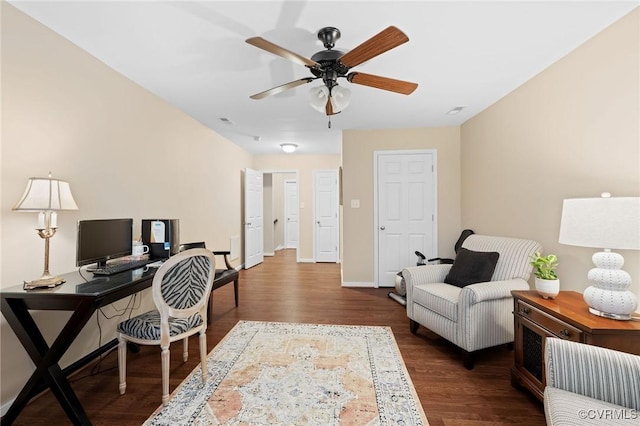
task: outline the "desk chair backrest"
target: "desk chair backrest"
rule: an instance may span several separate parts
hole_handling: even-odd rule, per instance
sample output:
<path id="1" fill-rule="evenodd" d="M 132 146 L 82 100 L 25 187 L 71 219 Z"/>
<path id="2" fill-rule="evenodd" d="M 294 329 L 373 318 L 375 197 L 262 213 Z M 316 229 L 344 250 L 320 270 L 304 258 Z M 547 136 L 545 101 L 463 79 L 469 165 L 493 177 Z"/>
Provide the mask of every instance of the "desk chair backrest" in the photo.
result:
<path id="1" fill-rule="evenodd" d="M 206 308 L 214 277 L 215 269 L 215 259 L 213 254 L 205 249 L 192 249 L 174 255 L 161 266 L 155 274 L 152 286 L 153 298 L 157 308 L 161 315 L 161 329 L 165 325 L 168 339 L 168 317 L 179 318 L 187 318 L 198 312 L 202 315 L 204 323 L 206 320 Z"/>

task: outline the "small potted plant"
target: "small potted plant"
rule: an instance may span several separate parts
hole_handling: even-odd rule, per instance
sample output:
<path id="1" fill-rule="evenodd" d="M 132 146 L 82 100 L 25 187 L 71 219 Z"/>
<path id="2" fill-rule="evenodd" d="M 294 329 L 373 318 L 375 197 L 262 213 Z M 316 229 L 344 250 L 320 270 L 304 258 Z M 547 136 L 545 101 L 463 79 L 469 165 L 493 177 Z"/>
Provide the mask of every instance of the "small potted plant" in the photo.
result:
<path id="1" fill-rule="evenodd" d="M 533 267 L 533 272 L 535 276 L 535 287 L 538 293 L 545 299 L 553 299 L 559 292 L 559 280 L 555 271 L 558 265 L 558 259 L 556 255 L 550 254 L 546 256 L 542 256 L 540 252 L 534 252 L 536 253 L 529 258 L 531 259 L 530 263 Z"/>

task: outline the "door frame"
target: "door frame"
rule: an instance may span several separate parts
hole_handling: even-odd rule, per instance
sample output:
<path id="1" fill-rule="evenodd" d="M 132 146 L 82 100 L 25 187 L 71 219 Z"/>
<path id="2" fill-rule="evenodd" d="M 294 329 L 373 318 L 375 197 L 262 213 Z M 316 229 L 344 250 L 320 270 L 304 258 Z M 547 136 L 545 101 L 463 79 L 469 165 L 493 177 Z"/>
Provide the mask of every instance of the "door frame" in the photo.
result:
<path id="1" fill-rule="evenodd" d="M 317 221 L 316 212 L 317 207 L 315 203 L 316 199 L 316 191 L 317 189 L 315 184 L 316 180 L 316 176 L 318 172 L 328 172 L 335 173 L 336 181 L 336 197 L 335 201 L 336 205 L 336 230 L 335 228 L 336 236 L 336 263 L 340 263 L 340 196 L 340 173 L 339 169 L 317 169 L 313 171 L 313 195 L 314 199 L 313 222 L 313 249 L 314 263 L 317 263 L 317 228 L 315 225 Z"/>
<path id="2" fill-rule="evenodd" d="M 300 264 L 300 223 L 301 219 L 300 214 L 300 178 L 298 169 L 266 169 L 262 170 L 263 174 L 291 173 L 295 173 L 295 180 L 297 184 L 298 204 L 297 208 L 298 212 L 298 244 L 296 249 L 296 262 Z"/>
<path id="3" fill-rule="evenodd" d="M 438 242 L 438 197 L 437 188 L 438 186 L 437 149 L 420 149 L 418 150 L 392 150 L 374 151 L 373 159 L 374 179 L 373 185 L 374 187 L 373 201 L 374 225 L 373 231 L 374 237 L 374 288 L 379 288 L 379 241 L 379 234 L 378 230 L 379 226 L 378 203 L 378 160 L 380 156 L 387 155 L 420 154 L 428 154 L 432 155 L 433 161 L 433 187 L 434 201 L 433 234 L 433 252 L 437 254 Z"/>
<path id="4" fill-rule="evenodd" d="M 283 186 L 284 212 L 286 217 L 288 210 L 287 185 L 289 183 L 294 183 L 296 192 L 296 208 L 293 210 L 297 210 L 297 215 L 296 228 L 297 236 L 295 249 L 297 250 L 300 246 L 299 235 L 300 230 L 299 203 L 299 182 L 295 179 L 284 179 L 283 182 Z M 285 224 L 284 235 L 284 241 L 285 249 L 289 249 L 288 244 L 289 237 L 288 239 L 289 228 L 288 224 Z"/>

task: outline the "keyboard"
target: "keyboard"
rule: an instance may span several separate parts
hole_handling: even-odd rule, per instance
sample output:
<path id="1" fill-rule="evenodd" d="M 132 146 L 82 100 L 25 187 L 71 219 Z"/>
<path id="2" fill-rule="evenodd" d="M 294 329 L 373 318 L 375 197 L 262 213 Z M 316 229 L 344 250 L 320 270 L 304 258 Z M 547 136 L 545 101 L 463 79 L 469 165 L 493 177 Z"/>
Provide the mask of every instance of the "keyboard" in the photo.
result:
<path id="1" fill-rule="evenodd" d="M 150 263 L 154 262 L 154 260 L 146 259 L 140 260 L 135 260 L 113 263 L 109 264 L 103 268 L 87 268 L 87 272 L 91 272 L 95 275 L 102 275 L 107 276 L 112 275 L 129 270 L 139 268 L 145 266 Z"/>

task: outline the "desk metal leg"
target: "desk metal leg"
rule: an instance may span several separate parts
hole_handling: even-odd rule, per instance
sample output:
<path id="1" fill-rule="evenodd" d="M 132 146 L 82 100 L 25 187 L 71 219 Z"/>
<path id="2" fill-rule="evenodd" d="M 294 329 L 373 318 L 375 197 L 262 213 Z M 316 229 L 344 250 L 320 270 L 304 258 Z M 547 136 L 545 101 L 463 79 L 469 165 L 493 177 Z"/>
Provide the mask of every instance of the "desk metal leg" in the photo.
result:
<path id="1" fill-rule="evenodd" d="M 2 418 L 2 424 L 11 424 L 44 383 L 49 386 L 67 415 L 74 424 L 85 425 L 91 425 L 90 421 L 64 374 L 58 364 L 59 361 L 96 310 L 96 306 L 92 302 L 80 301 L 69 319 L 50 348 L 49 347 L 28 310 L 23 300 L 2 298 L 2 313 L 36 366 L 36 369 L 19 394 L 6 414 Z"/>

